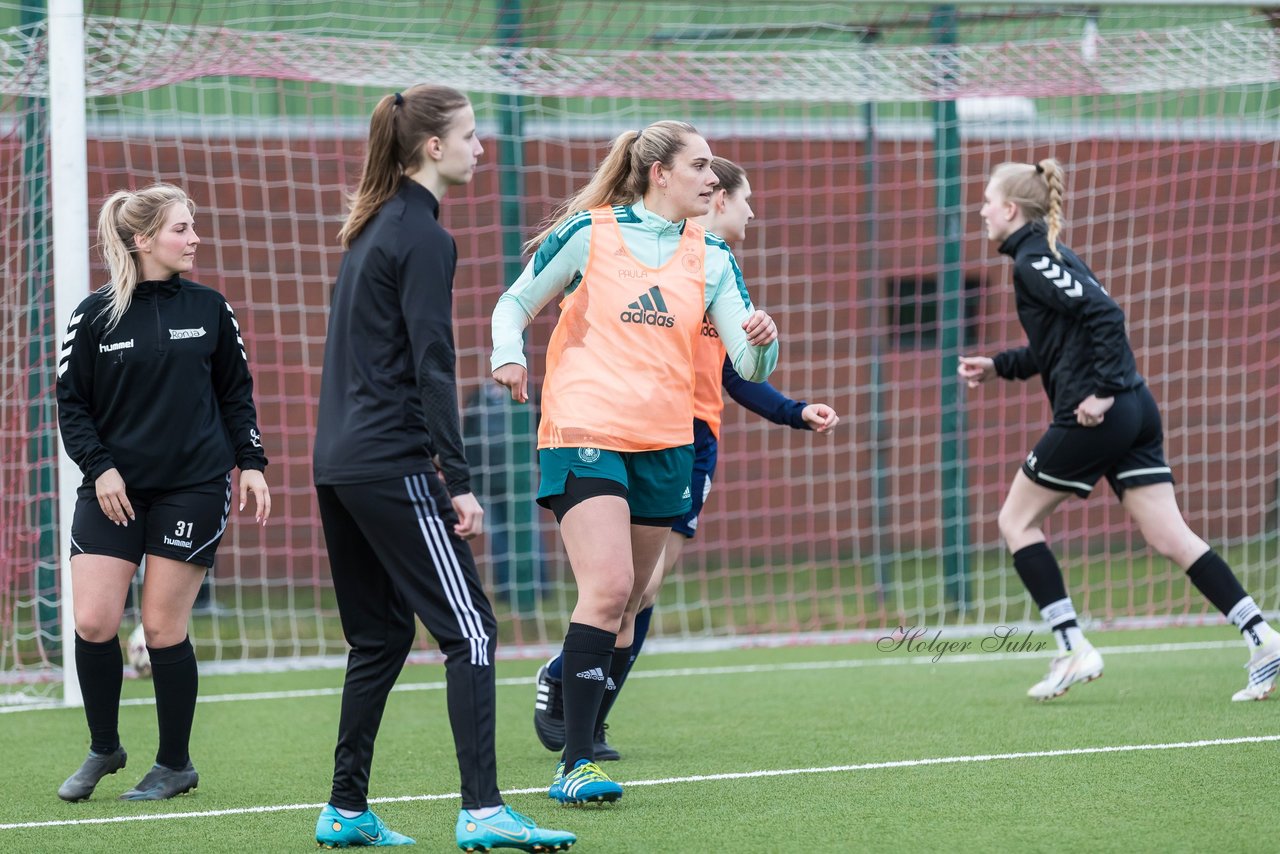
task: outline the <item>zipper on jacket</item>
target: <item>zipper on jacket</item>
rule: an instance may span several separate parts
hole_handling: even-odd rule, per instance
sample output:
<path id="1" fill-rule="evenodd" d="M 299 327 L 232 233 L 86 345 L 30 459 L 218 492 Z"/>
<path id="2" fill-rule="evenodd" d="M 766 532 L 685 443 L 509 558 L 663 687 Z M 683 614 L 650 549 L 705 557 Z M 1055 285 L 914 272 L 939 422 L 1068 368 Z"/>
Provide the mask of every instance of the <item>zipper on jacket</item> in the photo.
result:
<path id="1" fill-rule="evenodd" d="M 666 262 L 671 259 L 668 257 L 664 257 L 663 249 L 664 245 L 664 238 L 668 236 L 669 229 L 665 227 L 655 233 L 657 249 L 655 261 L 658 262 L 652 266 L 659 267 L 664 267 Z M 673 247 L 673 254 L 683 236 L 676 231 L 675 235 L 676 247 Z"/>
<path id="2" fill-rule="evenodd" d="M 154 302 L 157 333 L 156 348 L 157 352 L 166 352 L 163 344 L 164 340 L 162 336 L 162 326 L 159 308 L 159 293 L 157 293 Z"/>

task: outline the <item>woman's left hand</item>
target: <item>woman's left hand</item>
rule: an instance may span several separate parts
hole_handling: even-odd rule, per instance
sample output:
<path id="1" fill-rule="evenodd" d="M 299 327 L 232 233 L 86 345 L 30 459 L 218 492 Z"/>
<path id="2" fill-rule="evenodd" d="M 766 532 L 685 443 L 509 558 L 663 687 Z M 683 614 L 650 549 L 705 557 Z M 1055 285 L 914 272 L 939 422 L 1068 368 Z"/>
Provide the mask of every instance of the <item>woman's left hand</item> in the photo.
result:
<path id="1" fill-rule="evenodd" d="M 271 502 L 269 491 L 263 472 L 259 470 L 248 469 L 240 471 L 240 497 L 239 510 L 243 511 L 246 505 L 250 493 L 252 493 L 255 501 L 255 521 L 265 526 L 266 521 L 270 514 Z"/>
<path id="2" fill-rule="evenodd" d="M 1075 412 L 1078 423 L 1087 427 L 1093 427 L 1101 424 L 1107 411 L 1114 405 L 1114 397 L 1100 397 L 1091 394 L 1078 405 Z"/>
<path id="3" fill-rule="evenodd" d="M 777 339 L 777 328 L 772 318 L 764 311 L 758 309 L 741 325 L 747 336 L 748 343 L 753 346 L 766 346 Z"/>

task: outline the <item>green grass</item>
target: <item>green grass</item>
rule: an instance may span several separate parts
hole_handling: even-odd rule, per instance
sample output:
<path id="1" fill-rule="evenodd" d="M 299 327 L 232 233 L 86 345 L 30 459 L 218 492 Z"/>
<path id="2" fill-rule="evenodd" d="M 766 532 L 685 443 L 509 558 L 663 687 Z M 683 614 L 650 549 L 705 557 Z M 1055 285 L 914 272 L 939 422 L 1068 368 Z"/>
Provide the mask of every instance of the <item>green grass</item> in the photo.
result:
<path id="1" fill-rule="evenodd" d="M 1229 695 L 1244 684 L 1245 650 L 1230 627 L 1094 634 L 1099 647 L 1225 640 L 1226 648 L 1107 655 L 1107 677 L 1040 706 L 1022 694 L 1044 671 L 1044 657 L 946 656 L 935 665 L 927 654 L 881 653 L 873 644 L 645 656 L 614 713 L 610 738 L 625 758 L 606 769 L 622 782 L 723 773 L 812 768 L 935 758 L 1280 735 L 1280 703 L 1229 703 Z M 941 850 L 1238 851 L 1271 850 L 1270 832 L 1254 820 L 1273 804 L 1269 778 L 1274 742 L 833 771 L 757 778 L 630 785 L 622 802 L 608 809 L 557 809 L 543 795 L 554 761 L 536 742 L 529 723 L 535 662 L 501 662 L 498 677 L 522 681 L 499 687 L 499 776 L 505 789 L 539 787 L 538 793 L 509 795 L 511 805 L 547 824 L 576 831 L 583 852 Z M 181 813 L 296 804 L 318 805 L 327 797 L 338 711 L 337 695 L 305 698 L 201 703 L 191 750 L 203 784 L 193 795 L 160 804 L 124 804 L 113 798 L 142 775 L 156 746 L 153 706 L 122 708 L 122 736 L 131 753 L 129 769 L 103 781 L 93 801 L 71 805 L 57 800 L 54 790 L 83 757 L 86 738 L 79 710 L 32 711 L 3 715 L 7 772 L 0 776 L 0 824 Z M 0 830 L 0 851 L 310 851 L 316 810 L 309 807 L 275 812 Z M 393 693 L 379 740 L 370 793 L 374 798 L 456 793 L 457 775 L 441 691 Z M 417 837 L 421 851 L 451 850 L 455 799 L 385 803 L 376 808 L 392 827 Z M 202 695 L 341 686 L 341 673 L 325 671 L 261 676 L 220 676 L 203 679 Z M 727 666 L 755 666 L 755 672 L 646 677 L 646 671 Z M 402 674 L 401 685 L 440 682 L 441 666 L 414 666 Z M 126 697 L 149 697 L 149 683 L 130 681 Z M 843 662 L 823 669 L 784 669 L 793 662 Z"/>

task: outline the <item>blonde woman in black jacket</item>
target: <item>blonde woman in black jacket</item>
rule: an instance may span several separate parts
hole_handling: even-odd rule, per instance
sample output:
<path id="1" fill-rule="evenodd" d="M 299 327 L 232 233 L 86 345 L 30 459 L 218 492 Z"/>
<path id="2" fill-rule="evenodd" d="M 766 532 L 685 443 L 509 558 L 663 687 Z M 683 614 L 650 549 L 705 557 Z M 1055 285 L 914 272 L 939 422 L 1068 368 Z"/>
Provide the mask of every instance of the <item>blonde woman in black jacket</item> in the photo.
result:
<path id="1" fill-rule="evenodd" d="M 1058 161 L 1049 158 L 1036 164 L 1006 163 L 996 168 L 986 189 L 981 213 L 988 235 L 1013 262 L 1017 312 L 1029 344 L 988 357 L 960 357 L 959 373 L 972 389 L 991 378 L 1024 379 L 1040 375 L 1053 411 L 1052 423 L 1015 476 L 999 516 L 999 528 L 1014 559 L 1015 568 L 1052 631 L 1060 649 L 1046 676 L 1027 692 L 1042 702 L 1062 695 L 1073 685 L 1101 677 L 1103 658 L 1083 636 L 1058 563 L 1048 547 L 1042 525 L 1054 509 L 1073 494 L 1086 498 L 1104 475 L 1148 544 L 1180 566 L 1200 592 L 1239 629 L 1250 651 L 1247 685 L 1232 696 L 1233 701 L 1263 700 L 1273 691 L 1280 664 L 1280 635 L 1271 628 L 1224 560 L 1187 526 L 1174 495 L 1172 470 L 1164 457 L 1162 424 L 1156 401 L 1139 373 L 1126 333 L 1124 313 L 1077 254 L 1059 243 L 1063 220 L 1064 173 Z"/>
<path id="2" fill-rule="evenodd" d="M 192 269 L 198 244 L 191 200 L 176 186 L 157 184 L 135 192 L 116 192 L 105 202 L 98 220 L 99 241 L 112 280 L 78 305 L 70 320 L 58 363 L 57 395 L 61 436 L 66 450 L 84 474 L 72 522 L 70 546 L 74 597 L 76 667 L 91 737 L 90 755 L 57 792 L 65 801 L 87 800 L 101 778 L 126 766 L 117 726 L 123 665 L 118 633 L 130 582 L 145 554 L 147 566 L 142 595 L 142 623 L 152 664 L 160 742 L 154 765 L 123 800 L 161 800 L 192 790 L 199 781 L 188 751 L 198 686 L 196 659 L 186 632 L 192 605 L 224 532 L 232 503 L 231 468 L 240 468 L 240 510 L 252 493 L 257 521 L 264 524 L 270 513 L 270 495 L 263 473 L 267 463 L 256 419 L 251 375 L 236 315 L 221 293 L 183 278 Z"/>

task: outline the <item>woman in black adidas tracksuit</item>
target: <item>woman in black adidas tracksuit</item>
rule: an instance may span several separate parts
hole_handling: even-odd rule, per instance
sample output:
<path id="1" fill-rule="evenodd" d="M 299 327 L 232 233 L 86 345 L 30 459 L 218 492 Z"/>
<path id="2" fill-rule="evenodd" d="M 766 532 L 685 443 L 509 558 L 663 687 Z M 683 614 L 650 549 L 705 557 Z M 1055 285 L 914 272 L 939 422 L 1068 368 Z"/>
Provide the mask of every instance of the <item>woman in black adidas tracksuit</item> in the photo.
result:
<path id="1" fill-rule="evenodd" d="M 1150 546 L 1178 564 L 1207 599 L 1239 628 L 1251 653 L 1247 686 L 1233 695 L 1235 701 L 1264 699 L 1273 690 L 1280 663 L 1280 635 L 1265 622 L 1255 601 L 1248 596 L 1224 560 L 1186 525 L 1174 496 L 1172 471 L 1164 457 L 1162 425 L 1157 405 L 1138 370 L 1127 337 L 1123 312 L 1079 256 L 1057 242 L 1062 228 L 1064 174 L 1056 159 L 1034 164 L 1002 163 L 990 178 L 981 212 L 990 239 L 1000 242 L 999 251 L 1013 258 L 1016 307 L 1029 344 L 988 357 L 960 357 L 959 373 L 972 389 L 993 376 L 1023 380 L 1039 374 L 1053 410 L 1053 422 L 1016 474 L 999 516 L 999 529 L 1013 555 L 1015 568 L 1054 634 L 1060 650 L 1047 675 L 1027 692 L 1033 699 L 1046 700 L 1062 695 L 1074 684 L 1091 681 L 1102 675 L 1102 657 L 1083 636 L 1055 557 L 1047 546 L 1041 524 L 1072 493 L 1085 498 L 1104 475 Z"/>
<path id="2" fill-rule="evenodd" d="M 364 170 L 340 237 L 345 250 L 332 296 L 314 451 L 314 478 L 344 635 L 351 647 L 344 684 L 331 794 L 316 823 L 315 840 L 324 847 L 402 845 L 414 840 L 388 828 L 368 807 L 369 773 L 384 706 L 414 641 L 416 613 L 445 654 L 448 710 L 460 772 L 462 802 L 455 829 L 456 844 L 465 851 L 507 847 L 549 851 L 567 849 L 576 838 L 571 834 L 543 829 L 504 805 L 497 784 L 495 749 L 495 619 L 466 541 L 481 534 L 483 512 L 471 490 L 460 430 L 452 323 L 452 292 L 457 253 L 453 237 L 438 223 L 439 201 L 450 187 L 469 183 L 481 152 L 473 109 L 464 94 L 444 86 L 421 85 L 382 98 L 373 112 Z"/>
<path id="3" fill-rule="evenodd" d="M 135 192 L 117 191 L 103 205 L 98 222 L 99 241 L 112 280 L 82 302 L 71 317 L 57 367 L 59 424 L 65 449 L 84 474 L 71 526 L 71 557 L 75 626 L 75 663 L 91 737 L 90 755 L 57 792 L 65 801 L 87 800 L 101 778 L 126 766 L 117 726 L 123 662 L 117 636 L 131 579 L 146 555 L 141 617 L 152 664 L 160 744 L 153 767 L 122 799 L 161 800 L 192 790 L 199 780 L 187 752 L 199 681 L 196 660 L 186 632 L 192 605 L 224 531 L 232 504 L 231 468 L 240 467 L 240 509 L 252 492 L 258 521 L 265 524 L 271 503 L 263 472 L 267 463 L 256 421 L 252 380 L 234 312 L 220 293 L 181 277 L 192 269 L 199 240 L 195 232 L 192 203 L 180 188 L 159 183 Z"/>

